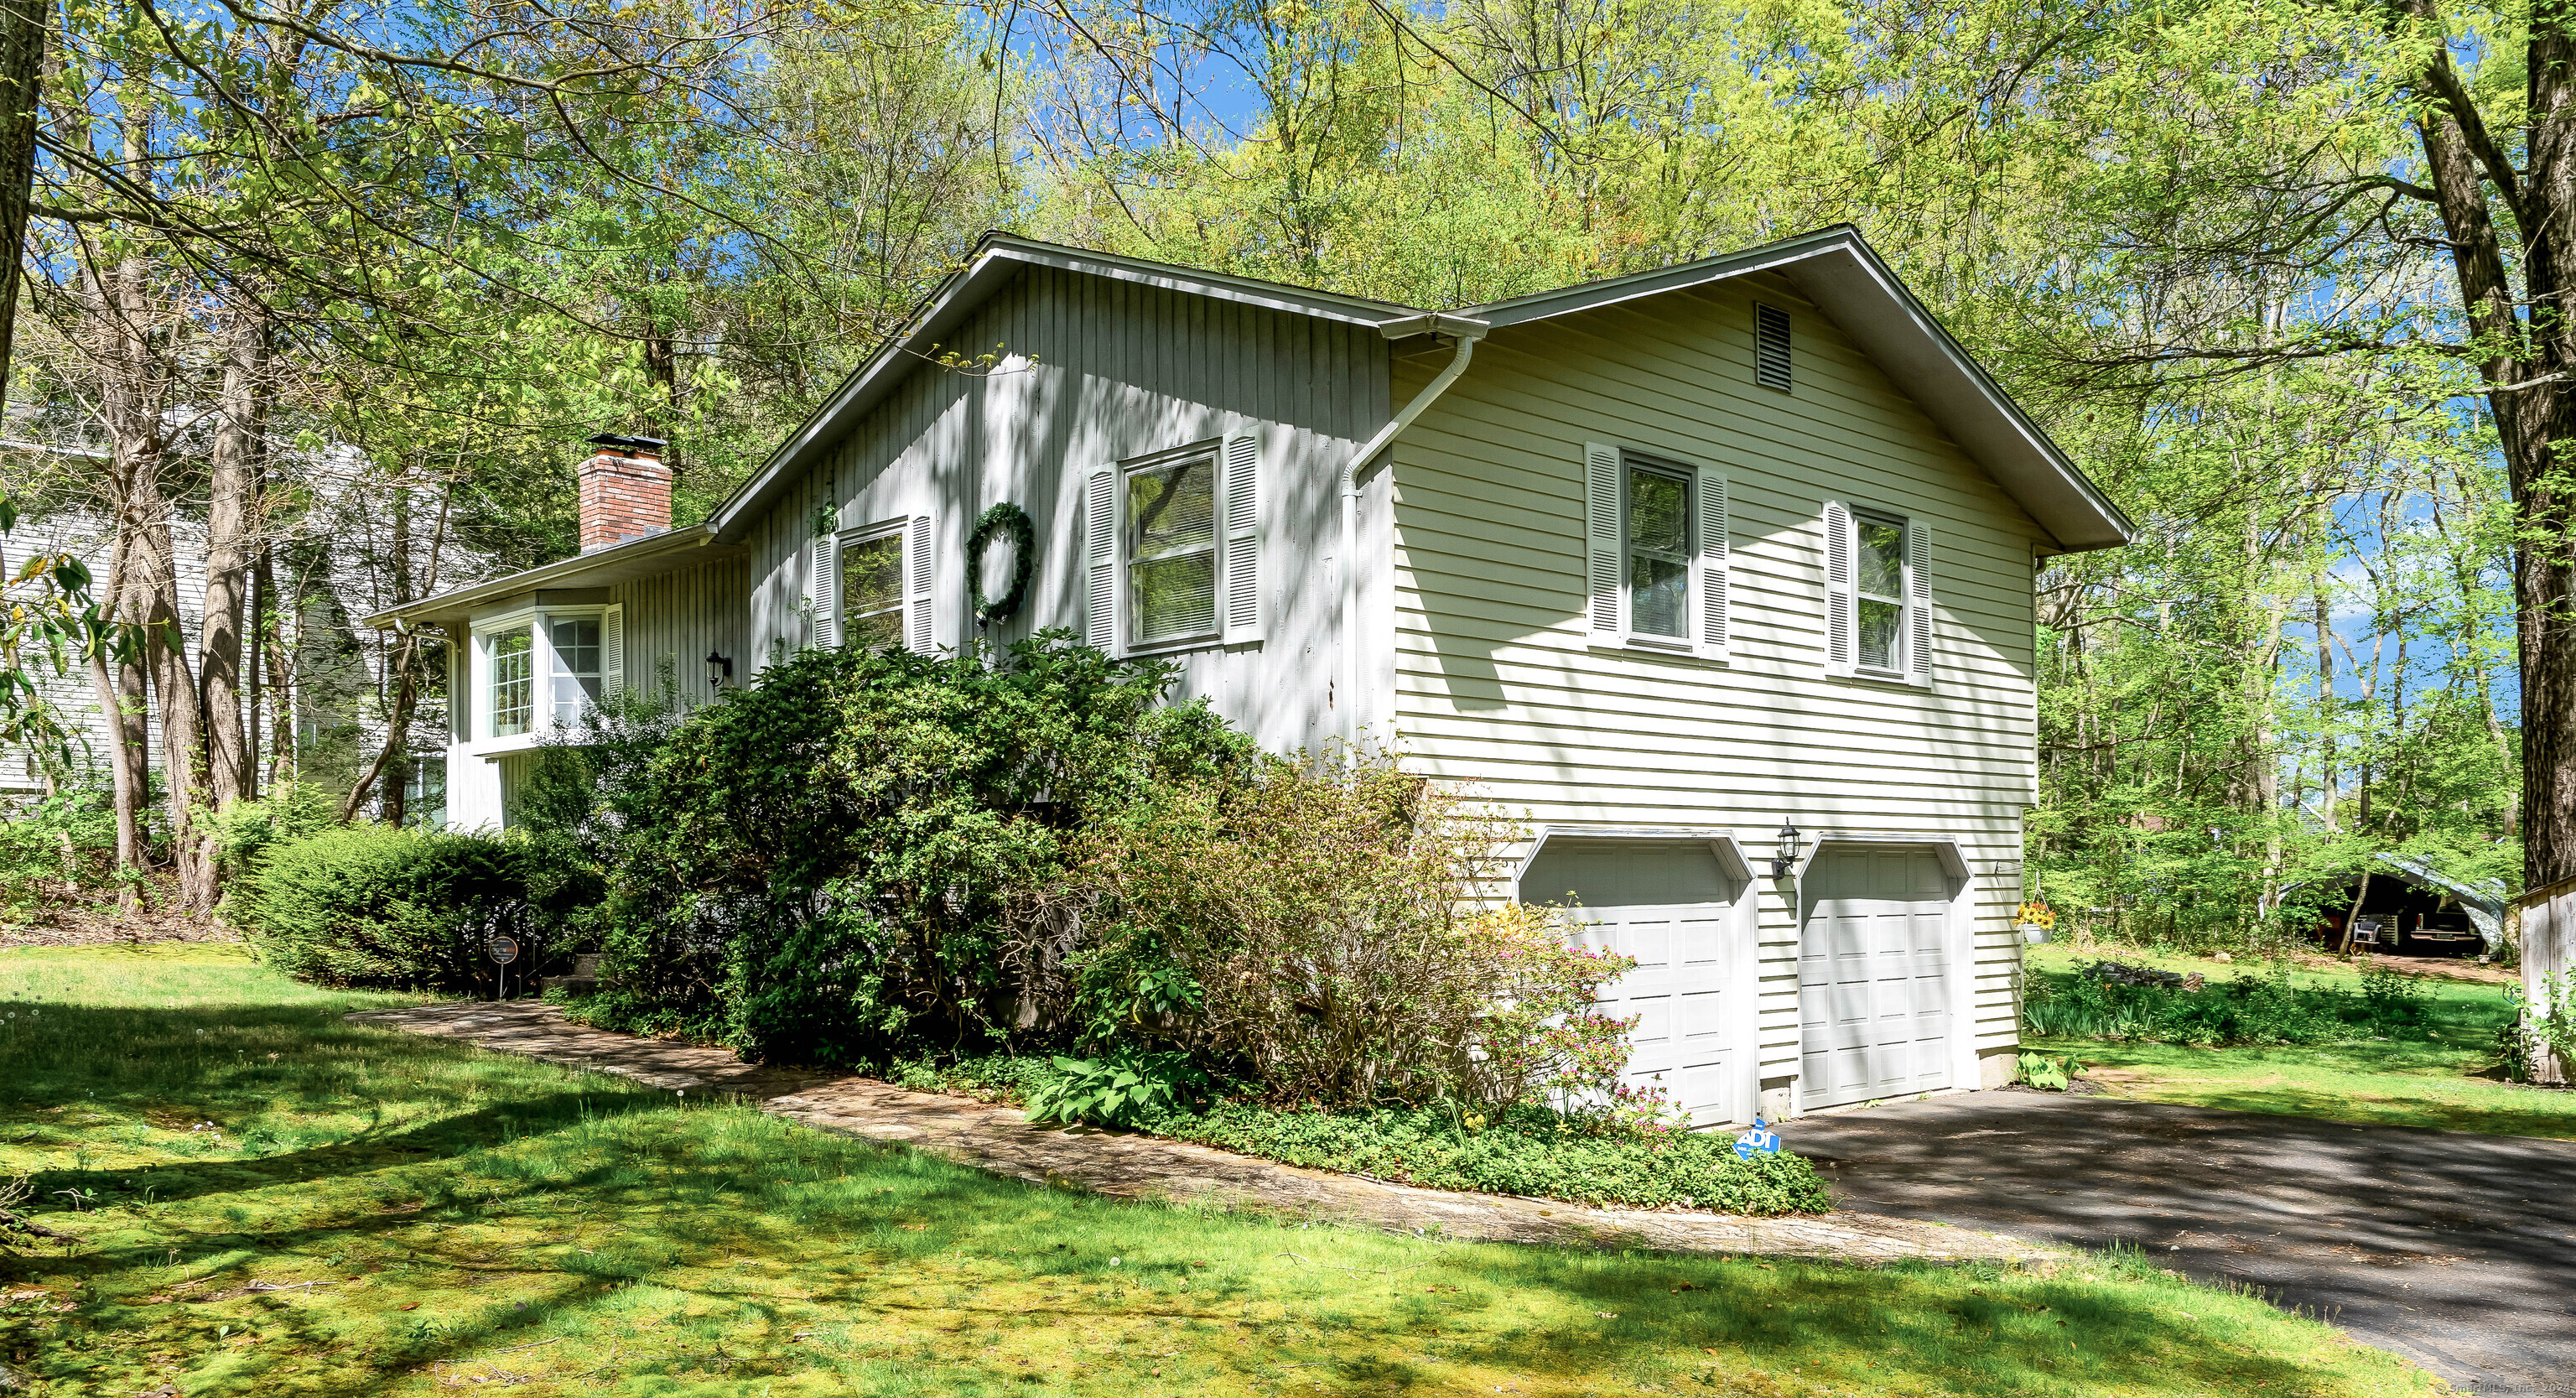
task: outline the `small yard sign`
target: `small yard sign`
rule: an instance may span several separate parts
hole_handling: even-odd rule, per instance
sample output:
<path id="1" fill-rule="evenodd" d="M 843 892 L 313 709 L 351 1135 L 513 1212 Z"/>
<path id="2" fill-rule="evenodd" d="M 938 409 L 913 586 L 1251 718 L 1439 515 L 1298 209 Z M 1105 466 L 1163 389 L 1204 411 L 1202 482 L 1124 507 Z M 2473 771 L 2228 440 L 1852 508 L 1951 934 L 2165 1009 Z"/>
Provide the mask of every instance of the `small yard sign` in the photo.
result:
<path id="1" fill-rule="evenodd" d="M 497 963 L 506 965 L 514 961 L 519 953 L 519 947 L 514 938 L 503 935 L 493 937 L 488 945 L 490 957 Z"/>
<path id="2" fill-rule="evenodd" d="M 1776 1132 L 1769 1129 L 1764 1121 L 1757 1116 L 1752 1128 L 1739 1136 L 1733 1149 L 1740 1159 L 1750 1160 L 1757 1155 L 1774 1154 L 1780 1150 L 1780 1139 Z"/>

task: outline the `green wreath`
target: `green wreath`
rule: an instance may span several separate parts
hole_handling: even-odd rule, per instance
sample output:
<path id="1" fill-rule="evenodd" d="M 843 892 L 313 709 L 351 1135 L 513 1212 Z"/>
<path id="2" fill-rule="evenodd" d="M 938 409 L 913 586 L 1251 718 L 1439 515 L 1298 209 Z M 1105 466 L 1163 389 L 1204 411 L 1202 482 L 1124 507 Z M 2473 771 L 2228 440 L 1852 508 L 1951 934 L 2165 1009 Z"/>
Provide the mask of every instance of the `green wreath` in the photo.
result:
<path id="1" fill-rule="evenodd" d="M 1003 620 L 1015 614 L 1025 599 L 1033 569 L 1035 537 L 1034 526 L 1027 513 L 1019 505 L 1005 501 L 989 507 L 977 520 L 967 546 L 966 571 L 970 605 L 979 626 Z M 984 592 L 981 562 L 985 548 L 998 531 L 1009 533 L 1014 553 L 1012 578 L 1004 596 L 988 601 Z"/>

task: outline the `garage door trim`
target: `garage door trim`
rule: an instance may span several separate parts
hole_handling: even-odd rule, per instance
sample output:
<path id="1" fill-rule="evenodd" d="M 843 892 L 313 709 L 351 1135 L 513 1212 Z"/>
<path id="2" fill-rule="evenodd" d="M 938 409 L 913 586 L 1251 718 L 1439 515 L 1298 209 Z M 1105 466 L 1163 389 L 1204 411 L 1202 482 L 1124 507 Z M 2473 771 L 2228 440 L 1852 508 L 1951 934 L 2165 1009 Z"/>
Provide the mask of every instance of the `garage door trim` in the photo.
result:
<path id="1" fill-rule="evenodd" d="M 1952 971 L 1947 989 L 1950 1032 L 1949 1055 L 1952 1089 L 1972 1088 L 1979 1083 L 1974 1012 L 1976 973 L 1974 926 L 1976 881 L 1972 878 L 1964 850 L 1953 836 L 1915 833 L 1830 831 L 1819 834 L 1800 857 L 1792 876 L 1795 916 L 1795 945 L 1803 949 L 1810 909 L 1806 876 L 1817 859 L 1830 850 L 1872 849 L 1934 853 L 1952 887 L 1942 931 L 1944 947 Z M 1797 1013 L 1803 1021 L 1805 1007 L 1800 1004 Z M 1802 1083 L 1792 1098 L 1804 1093 Z"/>

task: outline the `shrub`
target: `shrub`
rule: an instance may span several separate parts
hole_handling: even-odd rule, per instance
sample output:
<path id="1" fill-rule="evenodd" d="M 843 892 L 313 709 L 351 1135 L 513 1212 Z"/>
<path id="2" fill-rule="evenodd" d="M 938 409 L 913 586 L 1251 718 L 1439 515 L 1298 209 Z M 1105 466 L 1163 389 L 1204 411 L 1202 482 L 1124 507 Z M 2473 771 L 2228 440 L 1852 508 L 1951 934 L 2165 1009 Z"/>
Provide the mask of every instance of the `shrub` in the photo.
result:
<path id="1" fill-rule="evenodd" d="M 2151 984 L 2130 984 L 2088 973 L 2033 978 L 2026 998 L 2024 1020 L 2026 1031 L 2037 1037 L 2158 1042 L 2213 1046 L 2235 1044 L 2308 1044 L 2358 1034 L 2403 1032 L 2423 1022 L 2423 988 L 2396 972 L 2375 970 L 2366 974 L 2359 995 L 2334 988 L 2298 988 L 2285 963 L 2269 974 L 2247 974 L 2197 989 Z"/>
<path id="2" fill-rule="evenodd" d="M 238 877 L 257 867 L 272 849 L 338 827 L 338 800 L 317 785 L 290 781 L 260 800 L 240 802 L 211 819 L 218 860 L 227 877 Z"/>
<path id="3" fill-rule="evenodd" d="M 602 972 L 615 987 L 613 1024 L 706 1024 L 749 1059 L 839 1065 L 883 1060 L 930 1042 L 980 1047 L 1061 1037 L 1063 1005 L 1053 968 L 1068 947 L 1014 919 L 1069 868 L 1068 832 L 1175 776 L 1209 773 L 1244 761 L 1249 746 L 1201 705 L 1163 706 L 1168 664 L 1114 660 L 1053 632 L 994 655 L 938 657 L 846 647 L 787 655 L 714 705 L 670 719 L 612 721 L 583 739 L 589 783 L 550 784 L 530 824 L 563 835 L 606 874 Z"/>
<path id="4" fill-rule="evenodd" d="M 1206 1097 L 1210 1084 L 1206 1075 L 1192 1066 L 1186 1053 L 1141 1053 L 1130 1050 L 1099 1062 L 1058 1056 L 1051 1060 L 1058 1073 L 1026 1089 L 1027 1118 L 1033 1122 L 1062 1121 L 1121 1127 L 1132 1126 Z"/>
<path id="5" fill-rule="evenodd" d="M 81 900 L 84 895 L 113 883 L 116 828 L 112 796 L 104 787 L 76 787 L 32 802 L 0 823 L 0 914 L 17 920 L 37 916 L 48 908 Z"/>
<path id="6" fill-rule="evenodd" d="M 228 908 L 265 958 L 298 978 L 334 985 L 408 986 L 465 989 L 493 984 L 496 969 L 484 949 L 490 935 L 505 932 L 523 941 L 523 955 L 511 968 L 513 981 L 559 968 L 574 948 L 554 934 L 564 915 L 597 894 L 561 872 L 535 842 L 515 838 L 356 825 L 329 830 L 277 846 L 235 888 Z"/>
<path id="7" fill-rule="evenodd" d="M 1634 962 L 1571 945 L 1564 913 L 1514 904 L 1481 907 L 1473 897 L 1519 832 L 1494 813 L 1379 758 L 1345 763 L 1266 763 L 1247 780 L 1189 783 L 1103 827 L 1085 874 L 1104 891 L 1092 945 L 1076 958 L 1085 1004 L 1114 1007 L 1133 982 L 1156 984 L 1161 1006 L 1090 1016 L 1095 1035 L 1105 1021 L 1168 1037 L 1244 1066 L 1274 1098 L 1363 1106 L 1388 1101 L 1498 1107 L 1542 1099 L 1607 1101 L 1627 1060 L 1626 1023 L 1590 1012 L 1599 990 Z"/>
<path id="8" fill-rule="evenodd" d="M 1438 1108 L 1358 1110 L 1305 1110 L 1231 1100 L 1197 1111 L 1168 1112 L 1144 1120 L 1152 1132 L 1289 1163 L 1424 1187 L 1545 1197 L 1597 1205 L 1699 1208 L 1734 1214 L 1770 1215 L 1829 1211 L 1831 1196 L 1809 1161 L 1787 1151 L 1740 1160 L 1726 1134 L 1619 1131 L 1529 1105 L 1504 1110 L 1485 1123 Z"/>

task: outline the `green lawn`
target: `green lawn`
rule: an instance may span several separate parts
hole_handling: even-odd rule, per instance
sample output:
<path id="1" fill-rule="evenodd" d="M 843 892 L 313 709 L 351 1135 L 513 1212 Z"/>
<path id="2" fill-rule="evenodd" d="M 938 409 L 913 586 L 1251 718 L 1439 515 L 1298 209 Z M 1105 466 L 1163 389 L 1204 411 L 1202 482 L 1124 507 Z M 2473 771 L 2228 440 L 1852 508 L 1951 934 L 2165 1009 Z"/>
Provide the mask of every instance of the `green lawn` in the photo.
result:
<path id="1" fill-rule="evenodd" d="M 2576 1140 L 2576 1092 L 2514 1084 L 2495 1074 L 2494 1036 L 2512 1015 L 2502 987 L 2426 977 L 2427 1019 L 2421 1035 L 2302 1046 L 2212 1048 L 2037 1038 L 2029 1046 L 2053 1053 L 2074 1053 L 2116 1093 L 2137 1099 L 2376 1124 L 2403 1125 Z M 2109 948 L 2086 954 L 2050 944 L 2028 950 L 2029 974 L 2062 974 L 2096 959 L 2109 958 L 2219 979 L 2264 971 L 2260 964 Z M 2309 963 L 2295 973 L 2301 984 L 2358 986 L 2358 967 Z"/>
<path id="2" fill-rule="evenodd" d="M 909 1152 L 825 1135 L 757 1113 L 341 1021 L 340 1011 L 389 1000 L 290 985 L 226 947 L 0 953 L 0 1173 L 27 1175 L 43 1220 L 83 1240 L 4 1260 L 8 1360 L 42 1394 L 396 1395 L 490 1384 L 529 1394 L 1452 1394 L 1731 1394 L 2396 1395 L 2439 1391 L 2421 1371 L 2249 1297 L 2185 1284 L 2132 1257 L 2098 1257 L 2049 1275 L 1985 1268 L 1857 1269 L 1454 1243 L 1101 1200 L 1015 1184 Z"/>

